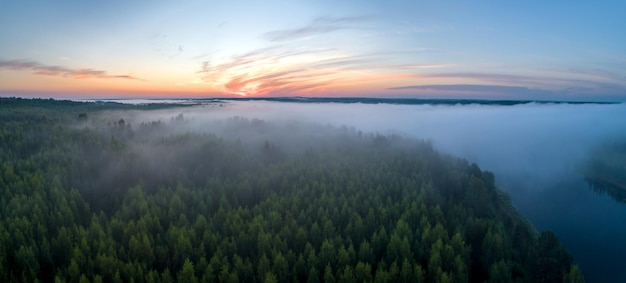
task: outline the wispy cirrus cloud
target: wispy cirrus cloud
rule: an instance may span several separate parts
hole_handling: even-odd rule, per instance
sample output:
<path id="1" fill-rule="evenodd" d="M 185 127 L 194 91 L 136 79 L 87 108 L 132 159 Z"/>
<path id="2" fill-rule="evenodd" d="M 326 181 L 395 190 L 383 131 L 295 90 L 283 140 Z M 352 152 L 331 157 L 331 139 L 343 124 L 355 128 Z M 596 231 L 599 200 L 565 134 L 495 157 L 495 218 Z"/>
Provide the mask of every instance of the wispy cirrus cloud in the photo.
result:
<path id="1" fill-rule="evenodd" d="M 277 45 L 261 48 L 237 55 L 233 55 L 227 58 L 210 58 L 201 62 L 198 73 L 203 83 L 211 85 L 216 89 L 229 93 L 242 95 L 259 94 L 286 95 L 307 95 L 314 91 L 327 91 L 339 85 L 345 86 L 350 85 L 354 87 L 374 81 L 387 81 L 397 79 L 409 79 L 415 76 L 416 71 L 430 69 L 440 69 L 457 66 L 457 64 L 419 64 L 412 62 L 404 64 L 398 64 L 397 53 L 390 52 L 363 53 L 323 47 L 318 48 L 308 47 L 298 47 L 286 43 Z"/>
<path id="2" fill-rule="evenodd" d="M 443 78 L 466 79 L 471 79 L 488 81 L 492 82 L 507 83 L 522 83 L 535 82 L 538 77 L 523 75 L 500 74 L 488 73 L 459 72 L 451 72 L 449 73 L 433 73 L 419 74 L 419 78 Z"/>
<path id="3" fill-rule="evenodd" d="M 397 87 L 392 87 L 388 89 L 402 90 L 411 89 L 435 90 L 450 91 L 461 91 L 484 92 L 494 92 L 513 91 L 517 92 L 522 91 L 527 91 L 530 89 L 526 87 L 505 86 L 499 85 L 485 85 L 463 84 L 453 84 L 449 85 L 416 85 Z"/>
<path id="4" fill-rule="evenodd" d="M 46 65 L 34 61 L 26 60 L 0 60 L 0 69 L 17 70 L 29 71 L 34 74 L 41 75 L 65 77 L 75 79 L 89 79 L 96 78 L 119 79 L 141 80 L 143 79 L 128 75 L 109 75 L 106 71 L 87 68 L 74 69 L 60 66 Z"/>
<path id="5" fill-rule="evenodd" d="M 423 64 L 418 60 L 406 60 L 405 55 L 433 51 L 428 48 L 415 48 L 408 50 L 394 50 L 376 51 L 334 41 L 307 41 L 305 46 L 298 39 L 310 38 L 346 29 L 362 29 L 375 18 L 370 16 L 358 16 L 354 17 L 318 17 L 307 25 L 297 28 L 271 31 L 262 34 L 262 38 L 274 43 L 273 45 L 255 49 L 245 53 L 218 57 L 210 57 L 200 62 L 199 79 L 194 82 L 211 86 L 215 90 L 231 94 L 248 95 L 254 94 L 259 95 L 267 94 L 276 95 L 305 95 L 335 90 L 339 88 L 356 89 L 376 81 L 385 81 L 410 78 L 417 70 L 443 68 L 457 66 L 453 64 Z"/>
<path id="6" fill-rule="evenodd" d="M 460 84 L 444 84 L 442 85 L 416 85 L 388 88 L 392 90 L 421 90 L 457 94 L 455 95 L 466 93 L 466 94 L 490 96 L 508 97 L 520 97 L 535 98 L 556 96 L 564 93 L 562 92 L 539 89 L 534 89 L 526 87 L 499 85 Z"/>
<path id="7" fill-rule="evenodd" d="M 469 94 L 489 95 L 533 98 L 560 97 L 570 97 L 580 95 L 601 95 L 610 96 L 623 95 L 626 91 L 626 85 L 615 82 L 608 82 L 589 79 L 579 79 L 567 77 L 547 76 L 539 76 L 500 74 L 478 73 L 433 73 L 429 74 L 418 74 L 415 78 L 422 79 L 460 79 L 464 80 L 468 79 L 475 80 L 477 84 L 420 84 L 391 87 L 387 88 L 389 90 L 402 91 L 410 90 L 425 91 L 432 91 L 437 93 L 460 94 L 464 93 Z"/>
<path id="8" fill-rule="evenodd" d="M 563 90 L 568 89 L 594 89 L 598 91 L 614 91 L 619 89 L 626 90 L 626 84 L 618 77 L 603 76 L 601 79 L 597 76 L 576 77 L 564 72 L 555 72 L 533 75 L 511 74 L 489 73 L 457 72 L 451 72 L 449 73 L 423 73 L 415 74 L 415 79 L 435 79 L 472 80 L 477 82 L 477 85 L 524 85 L 532 88 L 559 89 Z M 388 88 L 398 90 L 405 88 L 414 86 L 401 86 Z"/>
<path id="9" fill-rule="evenodd" d="M 225 92 L 242 95 L 274 93 L 290 93 L 311 90 L 321 87 L 329 82 L 334 73 L 327 70 L 317 68 L 305 62 L 307 53 L 293 53 L 289 55 L 281 53 L 252 53 L 242 56 L 237 56 L 226 62 L 216 63 L 209 61 L 202 62 L 203 81 L 222 87 Z M 302 62 L 293 62 L 295 58 L 300 58 Z"/>
<path id="10" fill-rule="evenodd" d="M 546 69 L 544 70 L 552 72 L 561 73 L 573 77 L 577 77 L 593 79 L 597 79 L 605 81 L 619 81 L 623 82 L 626 81 L 626 76 L 622 75 L 616 73 L 603 70 L 593 69 L 567 68 L 561 69 L 556 69 Z"/>
<path id="11" fill-rule="evenodd" d="M 454 67 L 459 65 L 457 64 L 403 64 L 405 65 L 400 65 L 390 66 L 394 69 L 428 69 L 443 68 Z"/>
<path id="12" fill-rule="evenodd" d="M 339 30 L 352 28 L 356 28 L 356 24 L 362 23 L 370 19 L 372 17 L 362 16 L 356 17 L 321 17 L 314 20 L 308 25 L 300 28 L 271 31 L 264 34 L 263 38 L 273 42 L 279 42 L 306 38 Z"/>
<path id="13" fill-rule="evenodd" d="M 326 90 L 333 85 L 363 81 L 366 76 L 375 79 L 377 73 L 387 71 L 394 68 L 400 72 L 409 66 L 389 64 L 384 56 L 365 54 L 354 54 L 330 48 L 296 48 L 281 45 L 258 49 L 239 55 L 235 55 L 228 58 L 214 58 L 210 60 L 202 61 L 199 73 L 203 81 L 227 93 L 243 95 L 256 94 L 290 95 L 308 92 Z"/>

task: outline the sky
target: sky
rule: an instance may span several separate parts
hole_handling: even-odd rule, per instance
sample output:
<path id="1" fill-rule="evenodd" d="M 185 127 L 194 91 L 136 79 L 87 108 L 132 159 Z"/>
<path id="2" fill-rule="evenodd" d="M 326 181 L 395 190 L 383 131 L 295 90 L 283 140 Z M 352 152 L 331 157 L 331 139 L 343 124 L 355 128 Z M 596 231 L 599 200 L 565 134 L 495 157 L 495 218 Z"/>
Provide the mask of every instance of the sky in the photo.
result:
<path id="1" fill-rule="evenodd" d="M 336 97 L 393 97 L 613 101 L 626 101 L 626 1 L 421 1 L 417 0 L 403 1 L 236 1 L 14 1 L 0 0 L 0 96 L 71 98 L 248 97 L 295 96 Z"/>

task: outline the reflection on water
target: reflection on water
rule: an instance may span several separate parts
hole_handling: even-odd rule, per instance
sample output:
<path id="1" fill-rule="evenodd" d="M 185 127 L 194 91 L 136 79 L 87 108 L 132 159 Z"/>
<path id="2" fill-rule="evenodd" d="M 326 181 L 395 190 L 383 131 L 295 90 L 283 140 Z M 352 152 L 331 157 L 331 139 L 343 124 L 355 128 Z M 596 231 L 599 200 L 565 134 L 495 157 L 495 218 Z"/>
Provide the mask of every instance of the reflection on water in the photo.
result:
<path id="1" fill-rule="evenodd" d="M 614 185 L 604 180 L 590 177 L 586 177 L 585 180 L 587 183 L 589 188 L 600 195 L 606 194 L 612 198 L 617 202 L 626 203 L 626 189 L 622 187 Z"/>
<path id="2" fill-rule="evenodd" d="M 599 195 L 589 189 L 588 184 L 584 181 L 583 176 L 578 175 L 560 181 L 549 188 L 539 192 L 525 187 L 526 182 L 505 178 L 507 182 L 501 182 L 500 187 L 506 189 L 519 209 L 531 222 L 539 230 L 553 230 L 567 249 L 574 257 L 574 261 L 580 265 L 588 282 L 626 282 L 626 274 L 624 270 L 626 259 L 626 220 L 626 206 L 615 201 L 607 195 Z"/>
<path id="3" fill-rule="evenodd" d="M 619 202 L 626 203 L 626 143 L 623 137 L 620 141 L 604 144 L 590 151 L 588 159 L 584 166 L 585 179 L 589 185 L 590 189 L 600 194 L 607 194 Z"/>

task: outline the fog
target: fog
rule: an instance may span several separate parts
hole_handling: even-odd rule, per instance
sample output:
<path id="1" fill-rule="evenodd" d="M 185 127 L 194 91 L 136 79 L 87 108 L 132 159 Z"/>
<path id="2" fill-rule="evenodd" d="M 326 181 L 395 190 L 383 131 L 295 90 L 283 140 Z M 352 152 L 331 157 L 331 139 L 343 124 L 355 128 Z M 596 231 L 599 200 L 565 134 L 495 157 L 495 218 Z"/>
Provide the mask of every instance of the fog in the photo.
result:
<path id="1" fill-rule="evenodd" d="M 153 121 L 168 122 L 181 115 L 185 122 L 175 128 L 180 134 L 188 131 L 215 133 L 222 137 L 256 142 L 268 140 L 286 147 L 307 147 L 306 142 L 315 139 L 323 140 L 328 133 L 320 130 L 323 126 L 344 127 L 366 133 L 395 134 L 406 137 L 430 140 L 437 150 L 477 163 L 482 169 L 494 172 L 497 178 L 502 180 L 502 189 L 507 191 L 505 178 L 524 179 L 524 183 L 532 182 L 533 186 L 523 186 L 527 190 L 539 191 L 554 185 L 565 177 L 580 173 L 580 167 L 592 148 L 611 141 L 626 138 L 626 104 L 537 104 L 533 103 L 510 106 L 477 105 L 455 106 L 321 103 L 295 103 L 252 101 L 231 101 L 223 103 L 212 103 L 196 106 L 161 110 L 141 111 L 107 112 L 100 116 L 101 121 L 115 122 L 119 119 L 123 119 L 132 126 Z M 234 128 L 223 120 L 239 117 L 256 121 L 257 128 L 251 131 Z M 263 121 L 285 126 L 283 127 L 264 127 Z"/>
<path id="2" fill-rule="evenodd" d="M 408 137 L 431 140 L 438 150 L 478 163 L 481 168 L 495 172 L 500 175 L 527 176 L 538 182 L 554 183 L 562 176 L 575 172 L 588 153 L 589 149 L 612 140 L 626 137 L 626 104 L 526 104 L 510 106 L 488 106 L 484 105 L 450 106 L 328 103 L 324 104 L 263 102 L 232 102 L 156 112 L 150 111 L 152 116 L 148 117 L 137 114 L 138 122 L 154 120 L 166 121 L 181 112 L 193 127 L 180 130 L 219 132 L 223 135 L 236 136 L 233 129 L 222 129 L 218 121 L 233 117 L 241 117 L 291 125 L 289 133 L 277 133 L 259 132 L 263 138 L 279 141 L 299 135 L 316 135 L 298 127 L 298 123 L 349 127 L 367 133 L 396 134 Z"/>
<path id="3" fill-rule="evenodd" d="M 579 263 L 589 282 L 626 281 L 626 275 L 621 274 L 622 263 L 626 261 L 626 244 L 621 242 L 626 236 L 626 208 L 607 197 L 598 195 L 587 188 L 581 170 L 591 149 L 602 144 L 626 137 L 626 104 L 539 104 L 533 103 L 508 106 L 478 105 L 393 105 L 389 104 L 297 103 L 257 101 L 230 101 L 156 111 L 143 111 L 107 112 L 98 117 L 101 121 L 123 119 L 135 127 L 139 124 L 159 120 L 168 123 L 179 114 L 187 122 L 176 128 L 177 132 L 195 131 L 213 133 L 228 139 L 238 140 L 244 143 L 258 143 L 266 140 L 292 151 L 304 148 L 316 143 L 328 141 L 338 142 L 342 139 L 328 139 L 323 136 L 339 132 L 323 130 L 335 127 L 346 130 L 367 133 L 394 134 L 410 138 L 430 140 L 439 151 L 477 163 L 482 169 L 494 172 L 497 185 L 511 196 L 514 204 L 538 230 L 553 230 Z M 255 121 L 253 131 L 241 131 L 222 121 L 233 117 L 241 117 Z M 283 127 L 264 127 L 267 122 Z"/>

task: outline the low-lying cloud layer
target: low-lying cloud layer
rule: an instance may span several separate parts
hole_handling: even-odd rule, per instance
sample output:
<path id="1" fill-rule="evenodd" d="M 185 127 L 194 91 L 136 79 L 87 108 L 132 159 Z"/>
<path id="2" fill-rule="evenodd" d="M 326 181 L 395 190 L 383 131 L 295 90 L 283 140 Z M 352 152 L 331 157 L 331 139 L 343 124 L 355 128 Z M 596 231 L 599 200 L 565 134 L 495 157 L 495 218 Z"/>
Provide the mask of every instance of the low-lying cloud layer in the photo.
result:
<path id="1" fill-rule="evenodd" d="M 584 157 L 588 149 L 600 143 L 626 135 L 626 126 L 623 122 L 626 118 L 626 104 L 602 105 L 531 104 L 511 106 L 486 106 L 474 105 L 463 107 L 459 106 L 357 105 L 329 105 L 321 104 L 280 106 L 268 103 L 255 109 L 246 109 L 247 115 L 257 115 L 261 118 L 282 119 L 293 116 L 299 116 L 303 119 L 336 125 L 348 125 L 364 131 L 389 132 L 397 132 L 417 138 L 431 139 L 437 147 L 446 152 L 466 158 L 489 170 L 501 172 L 514 172 L 549 178 L 555 174 L 570 172 Z"/>
<path id="2" fill-rule="evenodd" d="M 437 150 L 477 163 L 482 169 L 494 172 L 497 185 L 511 196 L 514 205 L 541 230 L 552 229 L 573 254 L 590 281 L 604 282 L 616 279 L 626 279 L 620 272 L 626 250 L 623 240 L 626 235 L 626 229 L 621 223 L 626 214 L 621 205 L 606 197 L 600 197 L 586 187 L 581 170 L 591 149 L 608 142 L 626 139 L 626 104 L 521 104 L 512 106 L 462 105 L 453 106 L 323 103 L 287 103 L 260 101 L 231 101 L 222 103 L 150 112 L 110 112 L 113 122 L 122 118 L 133 125 L 154 120 L 167 121 L 181 113 L 187 122 L 175 130 L 183 132 L 188 131 L 214 133 L 226 139 L 254 145 L 267 140 L 288 152 L 305 151 L 309 145 L 324 142 L 351 144 L 336 134 L 341 132 L 329 129 L 342 126 L 366 133 L 397 134 L 407 137 L 430 140 Z M 248 128 L 241 130 L 219 121 L 237 116 L 249 119 Z M 264 123 L 278 124 L 278 127 L 265 127 Z"/>
<path id="3" fill-rule="evenodd" d="M 257 101 L 228 101 L 220 107 L 214 104 L 185 108 L 153 117 L 143 117 L 139 114 L 135 117 L 144 121 L 159 119 L 168 119 L 174 114 L 183 113 L 186 118 L 192 119 L 193 130 L 214 131 L 213 121 L 236 116 L 282 123 L 298 122 L 351 127 L 364 132 L 393 133 L 420 139 L 429 139 L 441 151 L 461 157 L 477 163 L 483 168 L 498 173 L 531 176 L 536 179 L 556 181 L 554 177 L 575 172 L 591 148 L 609 141 L 626 137 L 626 104 L 523 104 L 511 106 L 468 105 L 463 106 L 401 105 L 379 104 L 304 103 L 288 103 Z M 284 139 L 279 133 L 271 139 L 280 141 Z"/>

